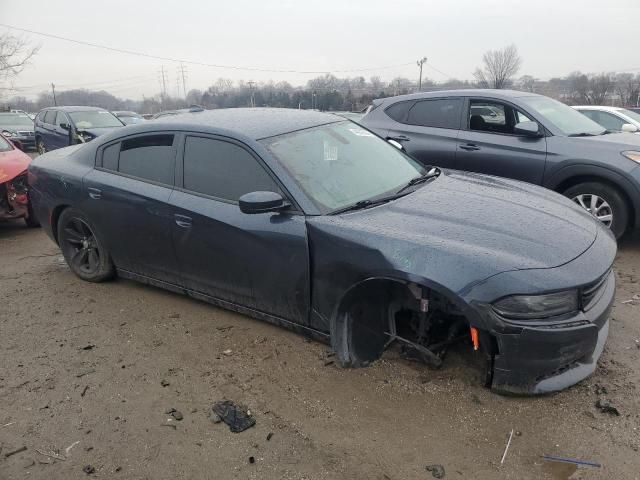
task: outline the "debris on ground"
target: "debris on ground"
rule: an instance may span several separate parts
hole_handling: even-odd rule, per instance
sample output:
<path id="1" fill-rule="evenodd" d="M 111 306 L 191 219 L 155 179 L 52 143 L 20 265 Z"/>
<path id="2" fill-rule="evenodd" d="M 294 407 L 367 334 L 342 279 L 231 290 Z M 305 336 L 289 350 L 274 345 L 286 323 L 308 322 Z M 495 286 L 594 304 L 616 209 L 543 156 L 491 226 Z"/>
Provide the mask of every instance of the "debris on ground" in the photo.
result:
<path id="1" fill-rule="evenodd" d="M 254 464 L 255 462 L 255 457 L 251 456 L 249 458 L 249 462 L 250 464 Z"/>
<path id="2" fill-rule="evenodd" d="M 95 473 L 95 467 L 94 467 L 90 465 L 87 465 L 83 467 L 82 471 L 88 475 Z"/>
<path id="3" fill-rule="evenodd" d="M 27 450 L 27 446 L 23 446 L 15 450 L 5 453 L 5 458 L 8 458 L 16 454 L 23 452 Z"/>
<path id="4" fill-rule="evenodd" d="M 80 349 L 87 351 L 91 350 L 96 347 L 95 346 L 94 344 L 89 344 L 85 346 Z"/>
<path id="5" fill-rule="evenodd" d="M 172 313 L 168 315 L 168 319 L 169 318 L 175 319 L 180 318 L 180 314 L 178 313 Z"/>
<path id="6" fill-rule="evenodd" d="M 86 375 L 93 373 L 97 372 L 96 371 L 95 369 L 90 369 L 76 375 L 77 378 L 80 378 Z"/>
<path id="7" fill-rule="evenodd" d="M 170 408 L 165 411 L 165 414 L 172 416 L 175 420 L 180 421 L 184 418 L 182 413 L 176 409 L 174 408 Z"/>
<path id="8" fill-rule="evenodd" d="M 599 398 L 601 399 L 598 399 L 595 405 L 602 413 L 607 413 L 616 416 L 620 416 L 620 413 L 618 409 L 614 406 L 607 400 L 603 398 Z"/>
<path id="9" fill-rule="evenodd" d="M 273 436 L 273 432 L 272 432 L 268 433 L 268 434 L 266 438 L 267 441 L 270 441 Z"/>
<path id="10" fill-rule="evenodd" d="M 166 387 L 170 385 L 170 382 L 168 380 L 164 379 L 162 379 L 160 383 L 162 387 Z"/>
<path id="11" fill-rule="evenodd" d="M 66 457 L 60 454 L 59 451 L 46 451 L 38 449 L 36 449 L 36 452 L 47 457 L 59 460 L 65 461 Z"/>
<path id="12" fill-rule="evenodd" d="M 177 426 L 174 424 L 162 424 L 159 426 L 169 427 L 175 429 L 173 430 L 177 430 Z"/>
<path id="13" fill-rule="evenodd" d="M 638 304 L 635 302 L 640 302 L 640 294 L 635 294 L 631 299 L 624 301 L 620 302 L 623 304 L 629 304 L 634 305 Z"/>
<path id="14" fill-rule="evenodd" d="M 81 397 L 84 397 L 86 393 L 89 388 L 89 386 L 85 386 L 82 392 L 81 393 Z"/>
<path id="15" fill-rule="evenodd" d="M 65 449 L 65 455 L 67 455 L 68 456 L 70 451 L 77 445 L 81 442 L 79 440 L 73 443 Z"/>
<path id="16" fill-rule="evenodd" d="M 249 410 L 245 406 L 237 405 L 230 400 L 218 401 L 211 407 L 212 413 L 218 416 L 223 422 L 227 424 L 232 432 L 237 433 L 241 432 L 255 425 L 256 421 L 251 415 Z"/>
<path id="17" fill-rule="evenodd" d="M 512 429 L 509 436 L 500 464 L 504 464 L 505 459 L 509 449 L 514 433 L 514 430 Z"/>
<path id="18" fill-rule="evenodd" d="M 228 356 L 232 354 L 232 350 L 230 349 L 228 349 L 223 351 L 223 354 Z"/>
<path id="19" fill-rule="evenodd" d="M 602 466 L 601 464 L 596 462 L 576 459 L 568 458 L 545 454 L 542 458 L 548 461 L 552 461 L 566 463 L 571 463 L 577 465 L 581 465 L 594 467 L 599 468 Z"/>
<path id="20" fill-rule="evenodd" d="M 431 464 L 433 465 L 428 465 L 426 466 L 426 470 L 431 473 L 434 478 L 439 479 L 445 478 L 445 470 L 443 466 L 439 464 Z"/>
<path id="21" fill-rule="evenodd" d="M 595 387 L 595 393 L 598 395 L 607 395 L 608 393 L 606 386 L 600 385 L 601 384 L 596 384 Z"/>

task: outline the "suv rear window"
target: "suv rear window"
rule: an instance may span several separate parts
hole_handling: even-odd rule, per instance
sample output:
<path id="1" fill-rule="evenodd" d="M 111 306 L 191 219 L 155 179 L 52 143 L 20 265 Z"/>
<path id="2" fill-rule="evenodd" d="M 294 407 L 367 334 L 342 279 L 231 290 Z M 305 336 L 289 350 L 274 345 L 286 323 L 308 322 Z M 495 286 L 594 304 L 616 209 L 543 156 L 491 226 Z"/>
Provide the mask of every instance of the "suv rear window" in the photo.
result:
<path id="1" fill-rule="evenodd" d="M 455 129 L 459 129 L 462 104 L 462 98 L 455 98 L 451 99 L 443 99 L 423 100 L 415 103 L 408 114 L 406 123 L 419 126 L 443 128 Z"/>
<path id="2" fill-rule="evenodd" d="M 385 113 L 391 118 L 401 123 L 405 121 L 407 113 L 414 102 L 412 101 L 405 101 L 393 104 L 385 110 Z"/>

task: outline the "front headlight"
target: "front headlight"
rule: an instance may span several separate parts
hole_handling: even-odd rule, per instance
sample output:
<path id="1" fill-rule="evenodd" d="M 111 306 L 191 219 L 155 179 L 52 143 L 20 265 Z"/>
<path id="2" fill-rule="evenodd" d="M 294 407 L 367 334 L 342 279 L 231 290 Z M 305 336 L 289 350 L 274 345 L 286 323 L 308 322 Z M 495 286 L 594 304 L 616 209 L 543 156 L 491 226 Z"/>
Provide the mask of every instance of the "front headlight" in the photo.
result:
<path id="1" fill-rule="evenodd" d="M 12 137 L 17 136 L 17 134 L 13 132 L 7 130 L 3 130 L 2 133 L 3 136 L 8 137 Z"/>
<path id="2" fill-rule="evenodd" d="M 638 163 L 640 163 L 640 151 L 624 151 L 620 153 L 625 157 L 629 159 Z"/>
<path id="3" fill-rule="evenodd" d="M 500 315 L 506 318 L 521 320 L 545 318 L 556 316 L 576 311 L 578 310 L 578 293 L 576 289 L 566 291 L 542 295 L 515 295 L 503 298 L 493 304 L 493 309 Z"/>

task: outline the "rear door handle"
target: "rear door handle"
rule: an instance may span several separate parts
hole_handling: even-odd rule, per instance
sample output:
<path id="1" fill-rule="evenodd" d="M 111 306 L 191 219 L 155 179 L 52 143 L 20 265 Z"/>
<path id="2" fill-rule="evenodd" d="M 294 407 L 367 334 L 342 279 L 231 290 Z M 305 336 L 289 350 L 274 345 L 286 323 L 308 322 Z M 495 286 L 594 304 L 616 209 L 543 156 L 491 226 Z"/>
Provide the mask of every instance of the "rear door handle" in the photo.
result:
<path id="1" fill-rule="evenodd" d="M 175 223 L 179 226 L 183 228 L 190 228 L 192 225 L 192 219 L 189 217 L 184 215 L 176 214 L 174 216 Z"/>
<path id="2" fill-rule="evenodd" d="M 475 151 L 480 150 L 480 146 L 479 148 L 477 145 L 470 143 L 462 145 L 461 144 L 459 148 L 467 151 Z"/>
<path id="3" fill-rule="evenodd" d="M 100 190 L 96 188 L 90 187 L 86 190 L 88 190 L 89 197 L 96 200 L 101 198 L 101 190 Z"/>
<path id="4" fill-rule="evenodd" d="M 393 136 L 387 137 L 387 140 L 392 140 L 400 142 L 406 142 L 410 141 L 410 138 L 404 135 L 400 135 L 396 136 Z"/>

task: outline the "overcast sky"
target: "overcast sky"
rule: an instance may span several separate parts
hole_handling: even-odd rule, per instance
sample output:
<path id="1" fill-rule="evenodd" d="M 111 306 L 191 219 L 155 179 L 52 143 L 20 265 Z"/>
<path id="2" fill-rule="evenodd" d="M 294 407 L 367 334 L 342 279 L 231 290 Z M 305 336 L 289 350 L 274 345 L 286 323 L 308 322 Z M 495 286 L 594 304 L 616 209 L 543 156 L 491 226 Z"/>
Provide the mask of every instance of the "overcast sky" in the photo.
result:
<path id="1" fill-rule="evenodd" d="M 337 76 L 377 75 L 387 82 L 398 75 L 417 79 L 418 71 L 414 61 L 423 56 L 429 57 L 424 75 L 436 81 L 446 80 L 448 76 L 468 80 L 486 50 L 516 44 L 523 59 L 522 73 L 545 79 L 578 70 L 585 72 L 620 71 L 640 71 L 640 57 L 637 46 L 640 0 L 437 0 L 284 0 L 180 1 L 119 0 L 84 2 L 60 0 L 31 0 L 27 3 L 13 0 L 0 0 L 0 22 L 31 30 L 148 54 L 212 64 L 279 70 L 335 72 Z M 138 98 L 160 92 L 160 69 L 165 66 L 169 93 L 177 94 L 178 63 L 123 54 L 30 34 L 23 35 L 42 46 L 38 56 L 14 83 L 26 95 L 38 93 L 53 81 L 59 89 L 82 87 L 107 90 L 121 97 Z M 299 86 L 318 74 L 245 71 L 187 64 L 187 88 L 206 88 L 218 77 L 260 81 L 285 80 Z M 369 71 L 341 73 L 337 70 L 373 69 Z M 392 68 L 376 68 L 403 64 Z"/>

